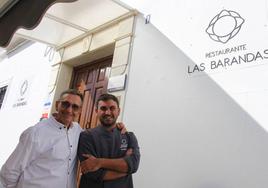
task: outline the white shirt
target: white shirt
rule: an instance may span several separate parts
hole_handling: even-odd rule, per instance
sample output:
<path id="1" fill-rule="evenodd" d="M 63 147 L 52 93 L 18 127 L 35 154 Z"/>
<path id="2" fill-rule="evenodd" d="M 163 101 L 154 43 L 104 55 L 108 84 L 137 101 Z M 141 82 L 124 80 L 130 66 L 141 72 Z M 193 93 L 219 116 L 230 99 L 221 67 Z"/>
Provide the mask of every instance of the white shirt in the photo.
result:
<path id="1" fill-rule="evenodd" d="M 77 156 L 76 156 L 79 137 L 80 133 L 82 130 L 78 123 L 73 122 L 72 126 L 68 129 L 64 127 L 64 125 L 56 121 L 53 116 L 48 119 L 40 122 L 34 126 L 27 129 L 21 135 L 19 143 L 14 151 L 2 167 L 0 174 L 0 179 L 4 187 L 13 188 L 76 188 L 76 184 Z"/>

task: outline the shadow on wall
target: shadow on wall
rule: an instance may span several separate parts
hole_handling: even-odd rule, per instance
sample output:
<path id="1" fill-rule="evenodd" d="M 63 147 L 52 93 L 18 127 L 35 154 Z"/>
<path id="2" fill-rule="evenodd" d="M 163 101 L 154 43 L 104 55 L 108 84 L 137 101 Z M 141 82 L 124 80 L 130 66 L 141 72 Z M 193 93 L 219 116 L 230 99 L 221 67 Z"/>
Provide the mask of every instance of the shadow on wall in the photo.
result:
<path id="1" fill-rule="evenodd" d="M 137 19 L 136 30 L 131 61 L 127 92 L 123 118 L 128 128 L 136 133 L 140 144 L 142 157 L 139 171 L 134 177 L 134 183 L 136 187 L 143 188 L 151 187 L 158 188 L 173 188 L 177 187 L 190 188 L 235 188 L 239 187 L 248 188 L 255 187 L 262 188 L 268 187 L 268 182 L 267 178 L 268 172 L 267 160 L 268 156 L 268 137 L 266 131 L 227 92 L 207 74 L 191 78 L 187 72 L 187 66 L 195 63 L 156 29 L 151 25 L 145 25 L 142 17 Z M 239 88 L 246 82 L 240 82 L 252 76 L 245 72 L 247 69 L 230 72 L 226 71 L 215 76 L 224 82 L 233 79 L 227 83 L 239 93 Z M 264 66 L 254 78 L 255 82 L 264 82 L 263 78 L 267 71 L 267 66 Z M 243 100 L 247 104 L 252 100 L 248 96 L 248 92 L 243 91 L 235 98 Z M 267 96 L 265 100 L 259 107 L 264 111 L 268 107 L 262 104 L 267 103 Z M 254 82 L 250 82 L 247 87 L 254 87 Z M 254 71 L 254 66 L 250 72 Z"/>

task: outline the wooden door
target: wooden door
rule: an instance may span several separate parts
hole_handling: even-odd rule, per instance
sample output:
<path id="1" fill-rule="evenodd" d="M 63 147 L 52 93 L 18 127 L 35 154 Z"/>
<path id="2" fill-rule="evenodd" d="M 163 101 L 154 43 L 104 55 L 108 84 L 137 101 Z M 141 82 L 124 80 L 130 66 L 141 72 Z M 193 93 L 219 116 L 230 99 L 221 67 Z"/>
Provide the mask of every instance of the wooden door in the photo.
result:
<path id="1" fill-rule="evenodd" d="M 79 120 L 80 126 L 83 128 L 92 128 L 96 126 L 98 122 L 95 111 L 95 104 L 98 97 L 103 93 L 107 92 L 108 78 L 112 61 L 112 56 L 104 58 L 90 63 L 90 64 L 77 67 L 74 68 L 72 83 L 72 87 L 70 88 L 75 88 L 79 90 L 84 95 L 84 99 L 83 103 L 82 110 Z"/>

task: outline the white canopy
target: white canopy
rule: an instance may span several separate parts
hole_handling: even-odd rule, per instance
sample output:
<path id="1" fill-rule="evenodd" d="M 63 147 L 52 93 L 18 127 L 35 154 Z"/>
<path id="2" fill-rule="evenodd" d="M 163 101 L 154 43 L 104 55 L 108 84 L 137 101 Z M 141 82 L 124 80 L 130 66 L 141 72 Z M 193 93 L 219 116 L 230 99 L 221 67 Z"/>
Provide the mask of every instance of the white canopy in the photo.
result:
<path id="1" fill-rule="evenodd" d="M 70 2 L 61 2 L 61 0 L 49 0 L 51 5 L 45 13 L 37 27 L 31 30 L 25 29 L 18 23 L 19 27 L 16 31 L 7 49 L 16 46 L 23 39 L 25 39 L 42 42 L 58 49 L 70 44 L 89 35 L 106 28 L 136 13 L 136 11 L 121 2 L 109 0 L 66 0 Z M 6 0 L 0 2 L 0 18 L 12 8 L 19 4 L 22 1 L 14 0 Z M 13 33 L 7 30 L 10 29 L 6 27 L 3 32 Z M 8 23 L 14 23 L 17 21 L 12 20 L 7 20 Z"/>
<path id="2" fill-rule="evenodd" d="M 28 39 L 38 41 L 52 46 L 58 49 L 73 42 L 74 41 L 82 38 L 86 35 L 90 34 L 99 29 L 107 27 L 111 24 L 119 20 L 128 16 L 133 10 L 117 2 L 108 0 L 80 0 L 75 2 L 69 3 L 57 3 L 52 6 L 48 9 L 39 25 L 33 30 L 20 29 L 16 31 L 16 36 L 22 37 Z"/>

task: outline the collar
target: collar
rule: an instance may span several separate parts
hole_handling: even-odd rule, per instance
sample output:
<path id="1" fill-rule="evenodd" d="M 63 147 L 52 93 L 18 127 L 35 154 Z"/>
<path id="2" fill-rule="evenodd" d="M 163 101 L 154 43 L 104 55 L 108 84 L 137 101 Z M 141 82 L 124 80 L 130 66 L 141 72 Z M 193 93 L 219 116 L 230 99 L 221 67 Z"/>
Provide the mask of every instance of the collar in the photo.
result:
<path id="1" fill-rule="evenodd" d="M 67 126 L 57 121 L 53 115 L 50 117 L 50 118 L 53 123 L 53 125 L 57 127 L 58 129 L 62 130 L 67 129 Z M 69 128 L 70 129 L 72 129 L 74 127 L 74 123 L 72 122 Z"/>
<path id="2" fill-rule="evenodd" d="M 103 130 L 107 132 L 115 132 L 113 131 L 117 129 L 117 126 L 115 126 L 110 130 L 109 130 L 104 126 L 101 124 L 97 125 L 99 126 L 101 130 Z"/>

